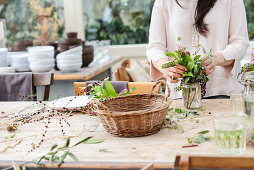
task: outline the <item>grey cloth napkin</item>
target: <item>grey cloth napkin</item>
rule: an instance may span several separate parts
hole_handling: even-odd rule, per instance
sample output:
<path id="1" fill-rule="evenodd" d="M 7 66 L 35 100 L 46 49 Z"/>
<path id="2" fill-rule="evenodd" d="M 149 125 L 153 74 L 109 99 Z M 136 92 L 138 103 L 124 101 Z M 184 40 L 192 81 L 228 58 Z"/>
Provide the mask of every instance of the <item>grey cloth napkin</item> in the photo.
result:
<path id="1" fill-rule="evenodd" d="M 30 98 L 27 96 L 32 95 L 36 92 L 35 91 L 33 85 L 33 77 L 32 73 L 3 73 L 5 74 L 0 74 L 0 101 L 23 101 L 32 100 L 30 96 Z"/>
<path id="2" fill-rule="evenodd" d="M 128 81 L 110 81 L 110 82 L 114 88 L 117 94 L 118 94 L 124 90 L 124 89 L 128 89 Z M 86 81 L 86 86 L 88 86 L 90 84 L 94 85 L 93 86 L 98 83 L 100 83 L 101 85 L 102 81 Z M 91 89 L 92 88 L 88 87 L 87 90 L 88 93 Z M 105 87 L 105 83 L 103 83 L 104 89 Z"/>

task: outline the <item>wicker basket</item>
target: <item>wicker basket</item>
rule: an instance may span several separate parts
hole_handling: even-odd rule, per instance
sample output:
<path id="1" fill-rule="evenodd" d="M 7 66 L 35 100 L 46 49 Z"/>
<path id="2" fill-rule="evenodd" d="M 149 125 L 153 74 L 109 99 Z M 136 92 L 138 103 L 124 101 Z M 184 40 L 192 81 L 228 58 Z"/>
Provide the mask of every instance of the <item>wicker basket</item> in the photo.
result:
<path id="1" fill-rule="evenodd" d="M 123 96 L 104 101 L 98 104 L 99 106 L 95 111 L 95 112 L 102 122 L 103 126 L 110 134 L 121 137 L 134 137 L 150 135 L 158 132 L 163 125 L 166 116 L 170 105 L 172 101 L 169 96 L 164 95 L 160 94 L 154 94 L 138 94 Z M 152 90 L 159 84 L 162 83 L 167 84 L 163 81 L 158 81 L 155 85 Z M 170 95 L 170 89 L 169 92 Z"/>

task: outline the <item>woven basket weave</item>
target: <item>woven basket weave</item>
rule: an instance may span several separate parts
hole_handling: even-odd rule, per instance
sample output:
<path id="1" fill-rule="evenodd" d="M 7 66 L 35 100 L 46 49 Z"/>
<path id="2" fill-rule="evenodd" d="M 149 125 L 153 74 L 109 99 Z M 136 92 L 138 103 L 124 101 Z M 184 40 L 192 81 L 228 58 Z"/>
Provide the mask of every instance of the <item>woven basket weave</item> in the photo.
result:
<path id="1" fill-rule="evenodd" d="M 103 126 L 110 134 L 121 137 L 134 137 L 150 135 L 158 132 L 163 125 L 166 116 L 170 105 L 172 101 L 169 96 L 164 95 L 160 94 L 154 94 L 138 94 L 123 96 L 104 101 L 98 104 L 99 106 L 95 111 L 95 112 L 102 122 Z M 152 90 L 159 84 L 162 83 L 167 84 L 163 81 L 158 81 L 155 85 Z M 170 89 L 169 92 L 170 95 Z"/>

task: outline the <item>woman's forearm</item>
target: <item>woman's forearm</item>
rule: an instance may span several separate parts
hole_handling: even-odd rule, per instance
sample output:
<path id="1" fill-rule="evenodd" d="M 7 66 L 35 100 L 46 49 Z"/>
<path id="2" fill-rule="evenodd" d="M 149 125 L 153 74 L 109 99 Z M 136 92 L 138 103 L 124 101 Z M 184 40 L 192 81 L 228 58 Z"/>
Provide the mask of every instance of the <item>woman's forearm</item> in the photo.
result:
<path id="1" fill-rule="evenodd" d="M 217 53 L 215 56 L 215 62 L 216 66 L 228 66 L 234 64 L 235 60 L 234 59 L 230 60 L 226 60 L 222 54 L 221 53 Z"/>

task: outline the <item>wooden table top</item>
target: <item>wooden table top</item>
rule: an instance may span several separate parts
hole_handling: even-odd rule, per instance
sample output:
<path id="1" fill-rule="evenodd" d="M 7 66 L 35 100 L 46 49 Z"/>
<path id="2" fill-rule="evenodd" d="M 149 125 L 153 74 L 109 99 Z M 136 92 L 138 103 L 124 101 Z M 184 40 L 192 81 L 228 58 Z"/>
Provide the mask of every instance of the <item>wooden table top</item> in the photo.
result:
<path id="1" fill-rule="evenodd" d="M 54 80 L 81 80 L 86 81 L 107 70 L 113 66 L 115 64 L 120 61 L 121 61 L 122 57 L 116 56 L 109 56 L 109 58 L 105 60 L 106 61 L 99 64 L 96 64 L 90 65 L 87 67 L 81 68 L 81 70 L 77 72 L 73 73 L 63 73 L 60 71 L 52 71 L 54 74 Z"/>
<path id="2" fill-rule="evenodd" d="M 180 124 L 184 132 L 171 128 L 164 128 L 156 134 L 150 136 L 134 138 L 121 138 L 112 136 L 105 131 L 98 117 L 86 114 L 74 113 L 74 116 L 66 116 L 66 120 L 70 123 L 70 127 L 64 124 L 65 137 L 61 134 L 61 128 L 57 122 L 59 119 L 54 119 L 50 125 L 45 140 L 39 148 L 28 154 L 27 153 L 31 148 L 33 144 L 36 144 L 40 141 L 42 134 L 45 129 L 44 121 L 24 125 L 19 127 L 13 139 L 4 139 L 5 137 L 10 135 L 6 130 L 2 124 L 6 123 L 2 117 L 0 120 L 0 161 L 8 161 L 12 160 L 23 161 L 30 161 L 48 152 L 53 144 L 63 145 L 68 137 L 71 137 L 71 144 L 75 143 L 89 136 L 93 136 L 95 138 L 105 139 L 104 142 L 97 144 L 82 144 L 73 149 L 72 152 L 79 158 L 80 162 L 110 163 L 119 162 L 123 163 L 127 162 L 146 163 L 153 162 L 157 164 L 173 165 L 174 159 L 177 154 L 188 154 L 204 156 L 217 156 L 215 149 L 215 142 L 206 142 L 201 144 L 197 147 L 187 148 L 182 148 L 183 145 L 188 145 L 187 138 L 191 137 L 201 131 L 206 130 L 210 131 L 209 135 L 213 136 L 212 116 L 217 113 L 230 111 L 230 100 L 226 99 L 221 99 L 217 100 L 203 100 L 202 107 L 206 110 L 200 115 L 193 119 L 180 122 Z M 5 112 L 1 117 L 8 114 L 20 111 L 27 106 L 34 104 L 34 102 L 0 102 L 0 112 Z M 176 100 L 172 102 L 172 107 L 178 108 L 182 108 L 182 100 Z M 245 156 L 249 157 L 254 156 L 253 150 L 247 147 L 247 151 L 241 156 Z M 10 148 L 5 152 L 1 152 L 4 149 L 9 146 L 15 145 L 20 139 L 23 139 L 21 143 L 14 148 Z M 107 149 L 109 152 L 100 152 L 101 149 Z M 74 161 L 68 158 L 67 158 L 68 163 Z M 199 119 L 199 123 L 195 121 Z"/>

